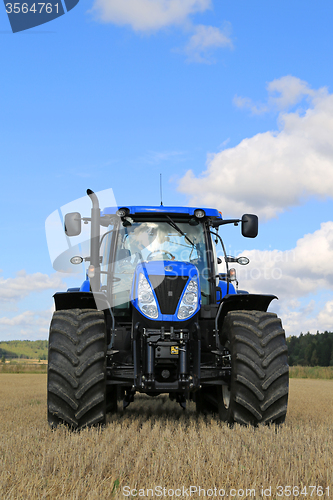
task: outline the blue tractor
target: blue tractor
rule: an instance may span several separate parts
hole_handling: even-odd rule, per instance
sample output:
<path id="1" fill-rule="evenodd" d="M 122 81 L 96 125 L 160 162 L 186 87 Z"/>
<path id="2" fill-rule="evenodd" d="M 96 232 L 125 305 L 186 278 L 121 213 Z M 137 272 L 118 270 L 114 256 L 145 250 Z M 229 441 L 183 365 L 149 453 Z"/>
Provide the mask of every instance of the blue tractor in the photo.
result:
<path id="1" fill-rule="evenodd" d="M 116 412 L 120 404 L 125 408 L 133 401 L 137 392 L 155 396 L 166 393 L 185 409 L 187 401 L 194 401 L 198 412 L 213 412 L 230 425 L 237 423 L 256 426 L 260 423 L 283 423 L 287 410 L 289 372 L 285 334 L 279 318 L 266 310 L 275 296 L 252 294 L 238 290 L 235 269 L 229 269 L 229 263 L 248 264 L 248 258 L 227 256 L 219 231 L 220 226 L 228 224 L 240 225 L 243 237 L 255 238 L 258 232 L 258 217 L 247 213 L 240 219 L 223 219 L 221 213 L 214 209 L 181 207 L 145 206 L 112 207 L 101 210 L 95 193 L 88 189 L 92 205 L 91 216 L 82 218 L 79 212 L 69 213 L 65 216 L 65 233 L 69 238 L 80 234 L 82 221 L 91 225 L 90 255 L 84 259 L 88 264 L 86 278 L 82 285 L 54 295 L 55 310 L 50 326 L 48 376 L 48 419 L 52 428 L 63 422 L 73 429 L 105 424 L 107 412 Z M 216 245 L 221 245 L 223 259 L 217 257 Z M 83 262 L 80 255 L 71 258 L 73 264 Z M 220 274 L 218 266 L 225 261 L 225 272 Z"/>

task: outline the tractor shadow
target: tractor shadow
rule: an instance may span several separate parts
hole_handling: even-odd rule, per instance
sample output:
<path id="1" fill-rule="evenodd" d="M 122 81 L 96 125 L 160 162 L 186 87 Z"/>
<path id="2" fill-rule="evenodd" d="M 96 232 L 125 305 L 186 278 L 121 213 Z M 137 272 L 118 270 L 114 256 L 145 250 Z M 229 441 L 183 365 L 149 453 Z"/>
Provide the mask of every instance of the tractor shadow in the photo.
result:
<path id="1" fill-rule="evenodd" d="M 133 402 L 124 410 L 122 408 L 122 402 L 118 402 L 118 409 L 117 413 L 107 415 L 107 425 L 123 422 L 126 420 L 141 422 L 146 422 L 150 420 L 151 424 L 168 421 L 175 423 L 179 422 L 182 425 L 193 425 L 193 421 L 213 420 L 217 417 L 213 414 L 204 415 L 199 415 L 196 411 L 194 402 L 187 402 L 185 411 L 177 402 L 170 400 L 169 396 L 165 394 L 160 395 L 155 397 L 151 397 L 145 394 L 136 394 Z"/>

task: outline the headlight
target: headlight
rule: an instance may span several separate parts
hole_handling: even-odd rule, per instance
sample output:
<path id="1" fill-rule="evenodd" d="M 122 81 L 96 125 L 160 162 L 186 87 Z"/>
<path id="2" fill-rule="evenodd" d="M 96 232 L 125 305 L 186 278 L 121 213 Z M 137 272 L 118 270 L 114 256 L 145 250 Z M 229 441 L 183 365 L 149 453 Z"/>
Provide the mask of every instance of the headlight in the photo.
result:
<path id="1" fill-rule="evenodd" d="M 205 211 L 201 209 L 196 209 L 194 212 L 195 217 L 200 218 L 206 217 L 205 216 Z"/>
<path id="2" fill-rule="evenodd" d="M 181 320 L 186 319 L 192 315 L 196 310 L 198 306 L 199 295 L 198 294 L 198 285 L 196 280 L 191 280 L 188 284 L 185 290 L 178 312 L 177 317 Z"/>
<path id="3" fill-rule="evenodd" d="M 241 264 L 242 265 L 246 265 L 250 262 L 248 258 L 244 256 L 243 256 L 236 258 L 237 263 Z"/>
<path id="4" fill-rule="evenodd" d="M 80 256 L 75 256 L 70 259 L 70 262 L 75 265 L 80 264 L 83 262 L 83 258 Z"/>
<path id="5" fill-rule="evenodd" d="M 128 215 L 129 215 L 130 211 L 127 207 L 123 207 L 119 209 L 118 209 L 116 213 L 119 217 L 124 217 Z"/>
<path id="6" fill-rule="evenodd" d="M 138 291 L 138 305 L 140 309 L 144 314 L 150 318 L 155 319 L 158 317 L 158 310 L 155 298 L 151 287 L 148 281 L 141 272 L 139 276 Z"/>

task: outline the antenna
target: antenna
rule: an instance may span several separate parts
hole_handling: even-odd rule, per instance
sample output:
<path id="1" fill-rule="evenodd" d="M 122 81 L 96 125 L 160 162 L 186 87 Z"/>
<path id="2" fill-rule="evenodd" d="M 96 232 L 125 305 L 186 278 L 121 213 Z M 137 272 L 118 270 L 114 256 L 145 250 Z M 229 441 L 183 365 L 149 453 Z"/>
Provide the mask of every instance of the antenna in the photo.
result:
<path id="1" fill-rule="evenodd" d="M 161 206 L 163 206 L 162 197 L 162 175 L 160 172 L 160 194 L 161 202 Z"/>

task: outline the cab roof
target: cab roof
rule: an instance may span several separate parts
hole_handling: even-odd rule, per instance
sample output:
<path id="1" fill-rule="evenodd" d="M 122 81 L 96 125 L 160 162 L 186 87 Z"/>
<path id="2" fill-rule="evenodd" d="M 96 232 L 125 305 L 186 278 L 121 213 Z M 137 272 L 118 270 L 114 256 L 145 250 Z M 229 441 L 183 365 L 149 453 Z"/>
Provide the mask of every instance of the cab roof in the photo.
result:
<path id="1" fill-rule="evenodd" d="M 196 207 L 173 207 L 160 205 L 158 206 L 135 206 L 113 207 L 108 207 L 104 208 L 101 212 L 101 216 L 115 214 L 119 208 L 127 208 L 129 211 L 128 216 L 134 215 L 133 216 L 141 214 L 164 214 L 180 216 L 182 215 L 189 216 L 194 216 L 194 211 L 198 209 L 204 210 L 206 216 L 219 219 L 222 219 L 222 214 L 217 209 Z"/>

